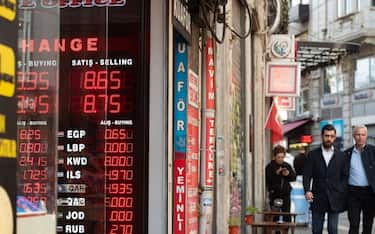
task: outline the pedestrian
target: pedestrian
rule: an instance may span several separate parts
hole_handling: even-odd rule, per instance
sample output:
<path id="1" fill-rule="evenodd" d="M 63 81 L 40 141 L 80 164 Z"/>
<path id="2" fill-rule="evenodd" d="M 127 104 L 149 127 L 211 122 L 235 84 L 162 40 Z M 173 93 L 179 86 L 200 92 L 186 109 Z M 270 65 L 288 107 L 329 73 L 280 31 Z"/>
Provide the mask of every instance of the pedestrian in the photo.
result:
<path id="1" fill-rule="evenodd" d="M 350 225 L 349 234 L 358 234 L 359 232 L 360 216 L 362 211 L 362 234 L 368 234 L 375 233 L 371 231 L 375 214 L 375 145 L 366 144 L 368 134 L 366 125 L 355 126 L 353 136 L 355 145 L 345 151 L 348 160 L 349 168 L 349 177 L 348 184 L 349 182 L 348 197 L 348 216 Z"/>
<path id="2" fill-rule="evenodd" d="M 338 223 L 339 213 L 345 210 L 346 200 L 346 194 L 348 175 L 348 168 L 346 159 L 344 153 L 338 149 L 334 147 L 334 142 L 336 138 L 336 130 L 333 125 L 328 124 L 323 127 L 321 132 L 322 142 L 321 146 L 314 149 L 308 153 L 304 166 L 303 175 L 303 184 L 306 200 L 310 201 L 310 208 L 312 212 L 312 234 L 321 234 L 323 231 L 323 226 L 326 212 L 328 215 L 328 223 L 327 228 L 329 234 L 338 234 Z"/>
<path id="3" fill-rule="evenodd" d="M 306 159 L 305 150 L 303 149 L 302 148 L 299 152 L 299 153 L 295 158 L 293 162 L 294 169 L 296 173 L 297 176 L 302 175 L 303 173 L 304 164 Z"/>
<path id="4" fill-rule="evenodd" d="M 273 207 L 276 199 L 282 199 L 282 206 L 280 207 L 281 211 L 286 212 L 290 212 L 290 200 L 291 186 L 289 182 L 296 180 L 296 175 L 291 165 L 284 161 L 286 154 L 286 149 L 280 145 L 276 145 L 273 150 L 273 157 L 271 162 L 267 164 L 266 169 L 266 185 L 269 195 L 270 207 Z M 290 216 L 284 216 L 282 220 L 290 222 Z M 274 218 L 277 219 L 277 217 Z"/>

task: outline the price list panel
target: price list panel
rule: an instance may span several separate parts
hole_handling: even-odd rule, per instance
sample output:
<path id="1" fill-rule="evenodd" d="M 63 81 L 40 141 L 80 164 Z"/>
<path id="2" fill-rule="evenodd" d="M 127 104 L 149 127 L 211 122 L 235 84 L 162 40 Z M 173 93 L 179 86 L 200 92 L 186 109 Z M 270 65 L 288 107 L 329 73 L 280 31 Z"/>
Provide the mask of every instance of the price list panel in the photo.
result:
<path id="1" fill-rule="evenodd" d="M 140 22 L 132 22 L 125 25 L 112 24 L 106 28 L 107 37 L 94 32 L 101 31 L 102 25 L 92 25 L 77 29 L 78 25 L 72 24 L 67 24 L 62 27 L 64 37 L 68 40 L 72 38 L 78 39 L 83 42 L 81 51 L 66 53 L 61 59 L 59 103 L 58 160 L 57 175 L 58 179 L 57 192 L 57 233 L 123 234 L 138 233 L 147 233 L 147 167 L 147 121 L 145 117 L 147 113 L 147 81 L 144 76 L 145 62 L 142 34 L 139 30 Z"/>
<path id="2" fill-rule="evenodd" d="M 17 204 L 19 215 L 27 214 L 30 210 L 30 206 L 35 206 L 35 211 L 42 212 L 53 212 L 55 209 L 55 196 L 56 182 L 55 177 L 56 169 L 55 162 L 56 142 L 55 138 L 56 134 L 56 87 L 57 77 L 56 66 L 51 66 L 31 67 L 27 64 L 20 61 L 18 62 L 19 70 L 17 73 L 16 94 L 17 100 L 17 147 L 18 155 L 17 159 L 18 163 L 17 177 L 18 181 L 18 195 Z"/>

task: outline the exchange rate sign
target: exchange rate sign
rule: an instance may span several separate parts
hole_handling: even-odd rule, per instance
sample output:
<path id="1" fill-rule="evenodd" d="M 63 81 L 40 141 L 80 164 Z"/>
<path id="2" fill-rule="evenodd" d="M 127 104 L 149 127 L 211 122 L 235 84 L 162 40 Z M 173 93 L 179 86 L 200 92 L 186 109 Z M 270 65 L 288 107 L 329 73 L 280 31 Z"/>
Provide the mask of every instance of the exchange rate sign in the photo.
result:
<path id="1" fill-rule="evenodd" d="M 57 228 L 58 232 L 69 233 L 114 234 L 147 233 L 147 227 L 147 154 L 147 105 L 148 100 L 147 89 L 147 80 L 148 60 L 145 52 L 148 38 L 144 30 L 146 18 L 142 18 L 145 8 L 141 1 L 134 1 L 123 7 L 110 9 L 107 16 L 104 9 L 83 9 L 77 12 L 65 8 L 62 12 L 63 22 L 61 26 L 61 37 L 71 42 L 73 38 L 82 42 L 80 49 L 61 52 L 60 64 L 58 154 L 58 171 L 57 200 L 59 217 Z M 77 17 L 90 24 L 81 25 L 76 22 Z M 92 14 L 99 17 L 92 18 Z"/>
<path id="2" fill-rule="evenodd" d="M 17 73 L 16 93 L 17 99 L 17 107 L 18 145 L 17 149 L 18 153 L 18 194 L 24 198 L 17 202 L 19 215 L 29 215 L 29 210 L 25 208 L 26 204 L 20 204 L 21 201 L 27 201 L 39 207 L 38 212 L 43 211 L 53 212 L 55 209 L 56 169 L 55 162 L 56 142 L 55 138 L 56 134 L 56 126 L 57 118 L 56 105 L 57 91 L 56 87 L 57 81 L 57 66 L 52 66 L 30 67 L 28 63 L 18 62 L 19 69 Z M 37 53 L 33 56 L 36 58 L 41 55 Z M 21 53 L 21 57 L 25 57 L 25 53 Z"/>

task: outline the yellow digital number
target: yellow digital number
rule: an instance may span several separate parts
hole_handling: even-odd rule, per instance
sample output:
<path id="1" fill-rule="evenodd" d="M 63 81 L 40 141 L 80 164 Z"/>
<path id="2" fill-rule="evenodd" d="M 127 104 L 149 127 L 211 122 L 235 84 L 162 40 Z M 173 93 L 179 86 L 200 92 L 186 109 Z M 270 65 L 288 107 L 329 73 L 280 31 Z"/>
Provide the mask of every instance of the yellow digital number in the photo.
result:
<path id="1" fill-rule="evenodd" d="M 15 89 L 15 54 L 12 48 L 9 47 L 2 44 L 0 44 L 0 96 L 11 97 L 14 95 Z"/>
<path id="2" fill-rule="evenodd" d="M 5 133 L 6 129 L 6 123 L 5 125 L 6 121 L 6 116 L 2 114 L 0 114 L 0 133 Z"/>
<path id="3" fill-rule="evenodd" d="M 16 13 L 16 0 L 3 0 L 1 1 L 0 2 L 0 17 L 7 19 L 8 21 L 12 21 L 15 19 Z"/>
<path id="4" fill-rule="evenodd" d="M 14 140 L 4 138 L 0 138 L 0 157 L 15 158 L 16 156 L 16 141 Z"/>

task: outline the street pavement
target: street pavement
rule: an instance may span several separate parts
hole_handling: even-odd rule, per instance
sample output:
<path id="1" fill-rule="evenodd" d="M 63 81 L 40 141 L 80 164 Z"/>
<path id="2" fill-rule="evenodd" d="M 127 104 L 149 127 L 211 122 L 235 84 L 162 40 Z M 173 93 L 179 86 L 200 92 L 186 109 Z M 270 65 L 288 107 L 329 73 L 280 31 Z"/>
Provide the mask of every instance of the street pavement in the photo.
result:
<path id="1" fill-rule="evenodd" d="M 347 214 L 346 212 L 340 214 L 339 219 L 338 234 L 348 234 L 349 227 L 349 223 L 347 218 Z M 312 233 L 311 229 L 311 225 L 310 224 L 306 227 L 299 227 L 295 229 L 295 234 L 310 234 Z M 326 227 L 327 222 L 325 222 L 325 226 L 323 234 L 328 234 Z M 310 222 L 311 224 L 311 221 Z"/>

